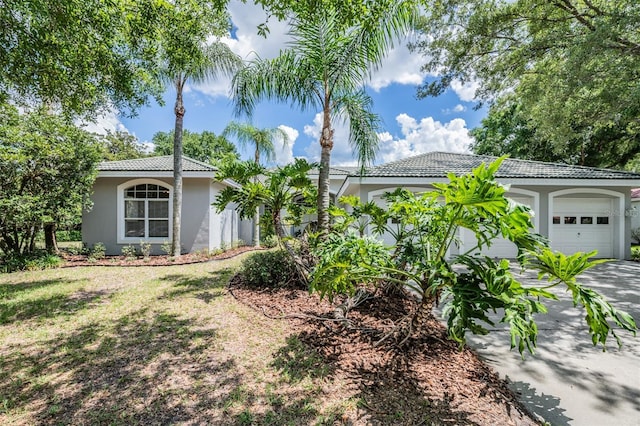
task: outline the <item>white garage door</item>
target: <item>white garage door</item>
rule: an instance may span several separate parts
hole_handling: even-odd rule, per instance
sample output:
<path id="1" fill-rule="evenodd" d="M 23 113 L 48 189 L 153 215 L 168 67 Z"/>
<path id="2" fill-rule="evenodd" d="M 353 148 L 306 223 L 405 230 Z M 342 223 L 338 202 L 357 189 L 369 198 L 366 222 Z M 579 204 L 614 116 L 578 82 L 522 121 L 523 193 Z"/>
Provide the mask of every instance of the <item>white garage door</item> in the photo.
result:
<path id="1" fill-rule="evenodd" d="M 569 255 L 579 251 L 586 252 L 594 250 L 598 251 L 597 257 L 613 257 L 613 231 L 612 200 L 607 198 L 555 198 L 553 204 L 553 219 L 551 224 L 553 228 L 551 245 L 553 249 Z"/>
<path id="2" fill-rule="evenodd" d="M 515 258 L 517 255 L 517 249 L 514 243 L 501 237 L 494 240 L 490 248 L 485 248 L 480 252 L 477 251 L 473 254 L 481 254 L 489 257 L 500 258 Z M 461 244 L 459 252 L 464 253 L 477 244 L 477 240 L 473 232 L 465 228 L 460 229 Z M 533 199 L 530 197 L 508 197 L 516 202 L 532 207 L 533 203 Z"/>

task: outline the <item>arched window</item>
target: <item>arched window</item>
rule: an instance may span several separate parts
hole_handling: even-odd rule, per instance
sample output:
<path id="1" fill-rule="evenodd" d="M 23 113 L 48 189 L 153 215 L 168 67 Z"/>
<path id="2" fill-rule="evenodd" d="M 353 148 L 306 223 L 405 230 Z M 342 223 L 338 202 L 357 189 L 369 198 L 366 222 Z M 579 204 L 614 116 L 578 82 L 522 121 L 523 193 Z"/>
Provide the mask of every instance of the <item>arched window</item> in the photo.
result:
<path id="1" fill-rule="evenodd" d="M 170 186 L 160 181 L 150 180 L 143 181 L 138 180 L 119 185 L 118 190 L 119 211 L 118 218 L 118 236 L 121 243 L 144 240 L 161 242 L 170 239 L 171 233 L 171 206 L 172 190 Z"/>

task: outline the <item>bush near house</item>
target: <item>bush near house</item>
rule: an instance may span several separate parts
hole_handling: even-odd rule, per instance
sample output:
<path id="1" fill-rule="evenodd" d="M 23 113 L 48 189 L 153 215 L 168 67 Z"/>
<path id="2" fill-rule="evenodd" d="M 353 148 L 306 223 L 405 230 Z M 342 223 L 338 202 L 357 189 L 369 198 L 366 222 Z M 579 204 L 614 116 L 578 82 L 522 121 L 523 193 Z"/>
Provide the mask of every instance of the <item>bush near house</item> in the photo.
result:
<path id="1" fill-rule="evenodd" d="M 409 298 L 418 295 L 421 301 L 413 313 L 393 330 L 401 345 L 413 334 L 421 334 L 433 315 L 432 308 L 442 300 L 450 338 L 464 346 L 466 333 L 487 334 L 493 323 L 488 314 L 496 311 L 500 313 L 499 321 L 509 325 L 512 350 L 517 347 L 522 356 L 525 349 L 532 353 L 536 346 L 538 330 L 534 315 L 548 311 L 541 300 L 557 300 L 557 296 L 549 291 L 553 286 L 565 287 L 572 294 L 575 306 L 585 307 L 585 319 L 594 343 L 605 345 L 610 335 L 621 345 L 614 327 L 636 334 L 636 324 L 631 316 L 614 308 L 598 293 L 579 284 L 578 275 L 604 260 L 590 260 L 596 253 L 578 253 L 568 256 L 551 250 L 546 239 L 534 233 L 529 208 L 507 199 L 505 188 L 495 180 L 495 174 L 503 161 L 503 157 L 488 165 L 482 164 L 469 174 L 458 176 L 449 173 L 449 183 L 433 184 L 434 191 L 416 194 L 400 189 L 384 195 L 389 207 L 384 209 L 371 202 L 363 204 L 355 197 L 340 200 L 352 206 L 349 212 L 336 207 L 331 210 L 336 222 L 329 236 L 319 236 L 315 249 L 317 263 L 312 273 L 311 289 L 330 299 L 337 295 L 352 297 L 381 287 L 402 292 Z M 548 281 L 539 287 L 524 286 L 513 272 L 510 261 L 493 259 L 480 253 L 499 237 L 510 240 L 518 248 L 517 267 L 538 272 L 539 278 Z M 460 226 L 475 233 L 477 245 L 464 253 L 450 254 L 455 244 Z M 380 239 L 363 235 L 364 226 L 368 226 L 378 236 L 385 234 L 395 239 L 391 246 L 385 246 Z"/>

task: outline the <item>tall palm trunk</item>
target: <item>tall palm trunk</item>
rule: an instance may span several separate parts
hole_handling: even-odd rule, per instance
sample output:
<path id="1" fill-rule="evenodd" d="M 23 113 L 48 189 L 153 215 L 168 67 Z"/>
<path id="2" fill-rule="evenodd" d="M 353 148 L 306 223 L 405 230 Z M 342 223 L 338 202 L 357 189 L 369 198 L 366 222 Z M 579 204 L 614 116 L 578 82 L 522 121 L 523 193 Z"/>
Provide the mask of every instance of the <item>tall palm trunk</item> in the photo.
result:
<path id="1" fill-rule="evenodd" d="M 333 147 L 333 131 L 331 128 L 329 103 L 326 100 L 323 110 L 323 126 L 320 138 L 321 152 L 320 166 L 318 182 L 318 202 L 317 206 L 318 222 L 318 228 L 321 233 L 326 233 L 329 228 L 329 218 L 328 211 L 330 203 L 330 163 L 331 151 Z"/>
<path id="2" fill-rule="evenodd" d="M 182 95 L 182 91 L 184 83 L 184 79 L 178 78 L 176 81 L 176 91 L 177 89 L 176 101 L 174 109 L 175 115 L 174 142 L 173 156 L 174 158 L 174 182 L 173 205 L 172 253 L 173 256 L 180 256 L 181 252 L 181 243 L 180 239 L 181 233 L 181 219 L 182 197 L 182 144 L 183 122 L 185 111 Z"/>
<path id="3" fill-rule="evenodd" d="M 259 205 L 256 209 L 253 220 L 253 243 L 255 247 L 260 247 L 260 209 Z M 259 165 L 260 157 L 260 151 L 257 145 L 254 155 L 254 160 L 257 165 Z M 255 178 L 257 183 L 258 177 Z"/>

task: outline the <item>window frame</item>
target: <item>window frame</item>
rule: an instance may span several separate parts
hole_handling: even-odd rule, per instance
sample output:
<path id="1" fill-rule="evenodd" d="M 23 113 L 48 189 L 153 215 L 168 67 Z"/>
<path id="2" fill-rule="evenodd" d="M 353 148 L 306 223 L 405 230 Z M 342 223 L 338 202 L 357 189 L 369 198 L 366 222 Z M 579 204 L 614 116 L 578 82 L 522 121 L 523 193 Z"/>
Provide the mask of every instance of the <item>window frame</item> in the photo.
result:
<path id="1" fill-rule="evenodd" d="M 165 242 L 172 242 L 173 194 L 173 186 L 161 180 L 144 178 L 127 181 L 117 186 L 117 244 L 137 244 L 141 242 L 154 243 L 161 244 Z M 169 190 L 169 199 L 155 199 L 145 198 L 137 199 L 140 201 L 145 200 L 145 234 L 148 234 L 148 225 L 149 219 L 148 201 L 167 200 L 168 204 L 168 237 L 127 237 L 125 234 L 125 193 L 127 189 L 133 186 L 141 185 L 146 184 L 157 185 Z"/>

